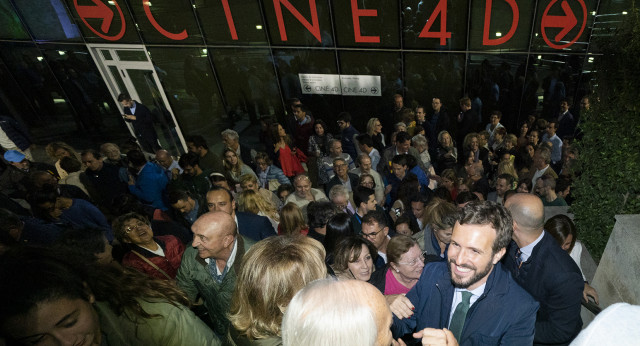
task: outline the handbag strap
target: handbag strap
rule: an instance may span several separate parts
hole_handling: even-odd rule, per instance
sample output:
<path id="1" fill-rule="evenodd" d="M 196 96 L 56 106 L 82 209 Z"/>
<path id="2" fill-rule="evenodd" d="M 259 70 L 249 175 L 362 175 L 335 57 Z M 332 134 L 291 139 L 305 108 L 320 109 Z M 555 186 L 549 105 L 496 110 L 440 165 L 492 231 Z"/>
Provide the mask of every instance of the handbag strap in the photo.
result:
<path id="1" fill-rule="evenodd" d="M 167 279 L 172 280 L 173 280 L 166 272 L 161 269 L 155 264 L 148 259 L 146 257 L 134 250 L 131 250 L 131 253 L 132 252 L 146 262 L 146 263 L 150 265 L 155 269 L 162 273 Z"/>

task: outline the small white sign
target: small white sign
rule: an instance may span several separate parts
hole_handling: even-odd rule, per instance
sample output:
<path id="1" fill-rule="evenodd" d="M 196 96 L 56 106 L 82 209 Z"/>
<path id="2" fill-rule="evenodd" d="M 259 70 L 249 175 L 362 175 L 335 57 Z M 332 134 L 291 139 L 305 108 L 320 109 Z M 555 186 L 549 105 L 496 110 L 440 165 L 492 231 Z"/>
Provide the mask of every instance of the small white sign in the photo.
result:
<path id="1" fill-rule="evenodd" d="M 299 78 L 303 94 L 321 94 L 340 95 L 341 91 L 340 76 L 335 74 L 299 74 Z"/>
<path id="2" fill-rule="evenodd" d="M 325 94 L 351 96 L 381 96 L 381 89 L 380 76 L 366 75 L 346 75 L 324 74 L 299 74 L 299 78 L 303 94 Z"/>
<path id="3" fill-rule="evenodd" d="M 342 95 L 347 96 L 380 96 L 381 92 L 380 80 L 380 76 L 366 75 L 340 75 L 340 79 L 342 88 Z"/>

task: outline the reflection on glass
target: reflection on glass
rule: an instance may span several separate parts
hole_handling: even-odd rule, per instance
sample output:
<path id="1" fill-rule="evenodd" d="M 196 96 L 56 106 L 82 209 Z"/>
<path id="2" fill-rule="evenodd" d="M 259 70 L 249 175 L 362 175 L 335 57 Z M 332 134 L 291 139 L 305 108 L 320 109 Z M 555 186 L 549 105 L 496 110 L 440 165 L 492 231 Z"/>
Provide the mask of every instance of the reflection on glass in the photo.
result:
<path id="1" fill-rule="evenodd" d="M 175 152 L 181 146 L 171 114 L 165 105 L 157 85 L 153 77 L 153 71 L 149 70 L 135 69 L 127 69 L 127 73 L 140 99 L 140 102 L 149 108 L 153 116 L 153 123 L 161 145 L 165 149 Z"/>
<path id="2" fill-rule="evenodd" d="M 418 105 L 430 107 L 432 100 L 435 97 L 439 98 L 443 106 L 450 109 L 457 107 L 459 98 L 462 93 L 465 58 L 464 54 L 446 54 L 408 53 L 404 55 L 405 63 L 405 80 L 406 86 L 405 103 L 405 107 L 410 107 L 414 109 Z M 429 113 L 430 108 L 426 111 Z"/>
<path id="3" fill-rule="evenodd" d="M 2 114 L 10 116 L 22 123 L 27 124 L 29 119 L 36 119 L 35 111 L 31 104 L 31 100 L 27 99 L 16 80 L 14 79 L 8 66 L 0 59 L 0 80 L 3 80 L 0 84 L 0 92 L 3 96 L 3 100 L 0 104 L 0 111 Z"/>
<path id="4" fill-rule="evenodd" d="M 512 55 L 470 54 L 467 69 L 467 75 L 466 90 L 468 95 L 472 100 L 472 104 L 482 115 L 482 128 L 489 122 L 488 116 L 494 109 L 502 112 L 501 124 L 505 126 L 510 133 L 516 133 L 519 124 L 526 117 L 527 107 L 535 107 L 537 100 L 535 89 L 529 89 L 534 85 L 524 85 L 527 60 L 526 55 Z M 526 107 L 520 110 L 521 104 Z"/>
<path id="5" fill-rule="evenodd" d="M 29 35 L 8 0 L 0 0 L 0 38 L 5 39 L 22 39 L 24 40 L 29 39 Z"/>
<path id="6" fill-rule="evenodd" d="M 36 39 L 42 41 L 49 40 L 68 41 L 81 42 L 82 40 L 80 33 L 67 11 L 65 5 L 62 0 L 16 0 L 14 2 L 24 20 Z"/>
<path id="7" fill-rule="evenodd" d="M 292 11 L 278 1 L 264 3 L 264 13 L 269 24 L 268 29 L 271 43 L 275 45 L 291 45 L 333 47 L 334 43 L 330 18 L 329 0 L 319 0 L 315 1 L 289 1 L 293 6 Z M 274 6 L 274 3 L 280 5 Z M 279 30 L 282 26 L 283 30 Z"/>
<path id="8" fill-rule="evenodd" d="M 170 48 L 148 47 L 165 93 L 184 136 L 195 135 L 202 135 L 207 141 L 210 146 L 221 141 L 220 132 L 226 128 L 223 117 L 225 111 L 217 87 L 205 48 Z"/>
<path id="9" fill-rule="evenodd" d="M 121 77 L 120 70 L 115 66 L 108 66 L 112 76 L 116 82 L 118 87 L 118 89 L 114 94 L 118 95 L 122 93 L 126 92 L 127 89 Z"/>
<path id="10" fill-rule="evenodd" d="M 103 49 L 105 50 L 100 50 L 100 51 L 102 55 L 105 60 L 113 60 L 111 53 L 109 50 Z"/>
<path id="11" fill-rule="evenodd" d="M 532 38 L 531 51 L 540 51 L 555 52 L 562 51 L 585 52 L 588 47 L 589 38 L 591 34 L 591 29 L 594 17 L 592 13 L 596 8 L 598 0 L 584 0 L 582 1 L 573 1 L 539 2 L 536 15 L 534 34 Z M 559 21 L 549 22 L 550 17 L 559 18 Z M 568 5 L 568 12 L 564 9 L 565 4 Z M 572 22 L 572 16 L 574 16 L 577 23 Z M 601 1 L 601 3 L 607 3 L 610 1 Z"/>
<path id="12" fill-rule="evenodd" d="M 136 26 L 133 22 L 127 4 L 124 0 L 92 1 L 62 0 L 53 0 L 56 1 L 66 1 L 67 7 L 70 11 L 85 40 L 90 43 L 140 43 L 140 38 Z M 112 21 L 105 21 L 105 16 L 109 16 L 113 14 Z M 80 6 L 74 5 L 77 1 Z"/>
<path id="13" fill-rule="evenodd" d="M 143 1 L 129 1 L 136 22 L 145 42 L 152 43 L 191 44 L 202 44 L 202 36 L 194 17 L 191 1 L 187 0 L 155 1 L 149 0 Z"/>

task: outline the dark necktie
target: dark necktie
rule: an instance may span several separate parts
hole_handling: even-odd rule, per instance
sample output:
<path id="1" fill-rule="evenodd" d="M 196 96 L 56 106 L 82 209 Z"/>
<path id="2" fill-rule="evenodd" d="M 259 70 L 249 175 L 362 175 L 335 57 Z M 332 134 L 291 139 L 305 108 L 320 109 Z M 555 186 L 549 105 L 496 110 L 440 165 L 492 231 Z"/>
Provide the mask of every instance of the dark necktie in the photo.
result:
<path id="1" fill-rule="evenodd" d="M 515 257 L 517 267 L 520 268 L 521 268 L 523 262 L 522 257 L 522 253 L 520 249 L 518 247 L 516 254 L 516 259 Z"/>
<path id="2" fill-rule="evenodd" d="M 449 330 L 451 331 L 458 342 L 460 342 L 460 339 L 468 310 L 469 310 L 472 293 L 467 291 L 462 291 L 462 300 L 456 307 L 449 326 Z"/>

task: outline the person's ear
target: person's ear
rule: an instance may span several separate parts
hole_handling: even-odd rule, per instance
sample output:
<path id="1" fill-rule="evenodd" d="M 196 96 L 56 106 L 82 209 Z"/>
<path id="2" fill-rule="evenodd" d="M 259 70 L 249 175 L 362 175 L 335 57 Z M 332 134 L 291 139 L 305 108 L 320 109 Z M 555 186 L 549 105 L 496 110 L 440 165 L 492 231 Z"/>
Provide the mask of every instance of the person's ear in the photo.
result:
<path id="1" fill-rule="evenodd" d="M 501 249 L 493 255 L 492 262 L 495 265 L 499 262 L 506 252 L 506 248 L 502 247 L 504 248 Z"/>
<path id="2" fill-rule="evenodd" d="M 383 230 L 384 235 L 387 236 L 389 231 L 389 227 L 385 227 Z"/>

